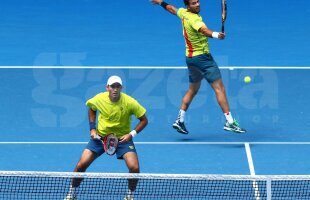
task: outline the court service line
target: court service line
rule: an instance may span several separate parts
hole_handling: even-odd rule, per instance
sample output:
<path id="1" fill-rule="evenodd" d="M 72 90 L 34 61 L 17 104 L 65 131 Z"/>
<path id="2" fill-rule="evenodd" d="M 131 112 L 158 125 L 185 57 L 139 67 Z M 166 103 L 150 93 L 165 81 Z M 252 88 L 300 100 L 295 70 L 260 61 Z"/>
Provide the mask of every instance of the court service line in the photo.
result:
<path id="1" fill-rule="evenodd" d="M 135 144 L 144 145 L 245 145 L 246 143 L 250 145 L 299 145 L 310 145 L 310 142 L 135 142 Z M 85 144 L 89 143 L 85 141 L 75 142 L 63 142 L 41 141 L 36 141 L 38 142 L 32 141 L 8 141 L 6 142 L 0 142 L 0 144 L 74 144 Z"/>
<path id="2" fill-rule="evenodd" d="M 0 69 L 187 69 L 187 67 L 185 66 L 134 66 L 0 66 Z M 231 70 L 238 69 L 294 69 L 292 70 L 301 69 L 310 69 L 310 66 L 303 66 L 305 67 L 297 66 L 221 66 L 220 69 L 227 69 Z"/>

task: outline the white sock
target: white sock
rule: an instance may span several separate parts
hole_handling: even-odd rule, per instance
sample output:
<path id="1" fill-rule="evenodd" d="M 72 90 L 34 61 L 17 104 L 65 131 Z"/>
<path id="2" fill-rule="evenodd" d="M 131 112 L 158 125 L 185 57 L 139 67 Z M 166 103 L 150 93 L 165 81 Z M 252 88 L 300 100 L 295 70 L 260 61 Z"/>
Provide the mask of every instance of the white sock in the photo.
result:
<path id="1" fill-rule="evenodd" d="M 181 122 L 184 122 L 186 111 L 185 111 L 181 109 L 179 112 L 178 116 L 178 120 Z"/>
<path id="2" fill-rule="evenodd" d="M 127 197 L 129 198 L 133 198 L 133 191 L 129 189 L 128 188 Z"/>
<path id="3" fill-rule="evenodd" d="M 76 187 L 74 187 L 70 186 L 70 189 L 68 193 L 68 197 L 73 198 L 75 198 L 77 196 L 77 192 L 78 188 Z"/>
<path id="4" fill-rule="evenodd" d="M 229 113 L 224 113 L 224 115 L 229 124 L 232 124 L 234 122 L 231 112 L 227 112 Z"/>

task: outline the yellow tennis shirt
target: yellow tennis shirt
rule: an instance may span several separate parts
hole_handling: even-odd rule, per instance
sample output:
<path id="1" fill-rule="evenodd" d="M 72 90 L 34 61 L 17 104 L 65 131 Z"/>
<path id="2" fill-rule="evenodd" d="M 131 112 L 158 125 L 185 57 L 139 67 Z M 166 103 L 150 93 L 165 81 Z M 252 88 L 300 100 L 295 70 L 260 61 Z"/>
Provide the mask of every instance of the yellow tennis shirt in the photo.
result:
<path id="1" fill-rule="evenodd" d="M 209 53 L 208 39 L 209 38 L 204 35 L 198 31 L 202 26 L 206 26 L 202 20 L 202 17 L 198 14 L 192 13 L 183 8 L 179 8 L 177 12 L 177 16 L 181 19 L 182 23 L 183 31 L 183 35 L 185 39 L 186 45 L 186 56 L 189 57 L 200 55 L 205 53 Z"/>
<path id="2" fill-rule="evenodd" d="M 124 93 L 121 93 L 120 100 L 117 102 L 112 102 L 109 98 L 109 92 L 102 92 L 90 99 L 86 102 L 86 106 L 90 108 L 95 111 L 99 110 L 97 131 L 100 136 L 105 136 L 106 134 L 113 133 L 119 138 L 126 134 L 128 134 L 131 130 L 131 117 L 133 114 L 137 118 L 141 117 L 146 113 L 146 109 L 138 103 L 135 99 Z"/>

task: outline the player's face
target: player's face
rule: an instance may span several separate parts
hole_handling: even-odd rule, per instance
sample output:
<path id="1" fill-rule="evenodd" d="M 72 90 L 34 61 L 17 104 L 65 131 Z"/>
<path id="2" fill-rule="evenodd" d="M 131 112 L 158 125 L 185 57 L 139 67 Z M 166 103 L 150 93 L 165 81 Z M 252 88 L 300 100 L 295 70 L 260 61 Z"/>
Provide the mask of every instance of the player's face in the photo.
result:
<path id="1" fill-rule="evenodd" d="M 189 11 L 193 13 L 194 13 L 198 14 L 200 11 L 200 1 L 198 0 L 189 0 L 189 5 L 187 6 Z"/>
<path id="2" fill-rule="evenodd" d="M 114 84 L 107 86 L 107 91 L 109 92 L 109 96 L 110 100 L 114 102 L 119 100 L 120 96 L 120 93 L 122 89 L 122 86 L 118 83 L 114 83 Z"/>

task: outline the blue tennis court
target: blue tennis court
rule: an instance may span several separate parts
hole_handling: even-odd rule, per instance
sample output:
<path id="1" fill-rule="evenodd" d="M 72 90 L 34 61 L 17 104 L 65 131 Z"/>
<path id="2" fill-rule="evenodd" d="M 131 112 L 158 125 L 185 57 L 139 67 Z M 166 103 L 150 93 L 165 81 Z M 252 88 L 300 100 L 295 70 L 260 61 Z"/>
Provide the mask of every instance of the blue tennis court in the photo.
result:
<path id="1" fill-rule="evenodd" d="M 181 24 L 177 18 L 166 13 L 158 6 L 153 6 L 147 1 L 132 2 L 124 0 L 116 1 L 82 0 L 29 1 L 3 0 L 0 10 L 2 29 L 0 36 L 0 81 L 1 110 L 0 143 L 0 171 L 45 171 L 68 172 L 72 171 L 82 152 L 89 138 L 86 100 L 105 89 L 105 84 L 108 77 L 115 74 L 124 80 L 124 92 L 134 97 L 147 108 L 149 124 L 146 128 L 135 140 L 142 173 L 199 174 L 277 175 L 305 175 L 310 174 L 309 168 L 310 136 L 309 132 L 310 106 L 308 102 L 310 85 L 308 79 L 310 75 L 310 41 L 307 34 L 310 30 L 310 1 L 293 1 L 284 0 L 247 2 L 243 1 L 230 1 L 226 26 L 227 35 L 225 41 L 210 40 L 211 51 L 221 70 L 232 113 L 247 130 L 247 134 L 234 134 L 223 130 L 225 119 L 216 101 L 212 90 L 208 84 L 204 82 L 198 95 L 194 100 L 187 114 L 186 119 L 189 135 L 178 134 L 171 126 L 177 115 L 182 98 L 188 86 L 187 70 L 185 66 L 184 43 L 182 36 Z M 220 2 L 201 0 L 201 14 L 210 29 L 220 30 L 221 21 Z M 124 162 L 105 155 L 96 160 L 87 171 L 91 172 L 128 172 Z M 247 75 L 252 76 L 252 82 L 246 85 L 242 78 Z M 179 7 L 183 5 L 182 1 L 170 0 L 169 2 Z"/>
<path id="2" fill-rule="evenodd" d="M 220 111 L 212 91 L 208 84 L 204 83 L 201 92 L 192 104 L 187 116 L 187 124 L 190 134 L 186 135 L 177 134 L 171 126 L 178 112 L 179 101 L 187 87 L 187 74 L 184 68 L 155 69 L 135 67 L 135 69 L 119 68 L 108 69 L 102 68 L 87 69 L 83 68 L 39 68 L 33 67 L 28 69 L 16 68 L 1 69 L 2 91 L 2 113 L 1 118 L 2 124 L 1 159 L 1 170 L 68 171 L 72 170 L 89 138 L 87 112 L 85 101 L 97 93 L 104 90 L 105 84 L 104 80 L 108 75 L 117 74 L 121 76 L 124 81 L 124 89 L 126 93 L 131 94 L 148 109 L 147 114 L 150 122 L 146 129 L 135 139 L 140 158 L 142 171 L 149 173 L 177 173 L 250 174 L 248 155 L 244 144 L 248 142 L 256 174 L 309 174 L 309 162 L 306 158 L 309 147 L 309 136 L 307 126 L 309 117 L 307 100 L 309 95 L 300 89 L 307 91 L 309 86 L 304 81 L 310 72 L 307 68 L 293 69 L 274 69 L 247 68 L 221 69 L 227 88 L 231 107 L 233 112 L 238 119 L 248 130 L 248 134 L 235 134 L 222 130 L 225 118 Z M 89 170 L 97 172 L 125 172 L 127 167 L 115 159 L 105 156 L 94 163 Z M 245 74 L 251 75 L 253 81 L 249 84 L 243 83 L 242 79 Z"/>

